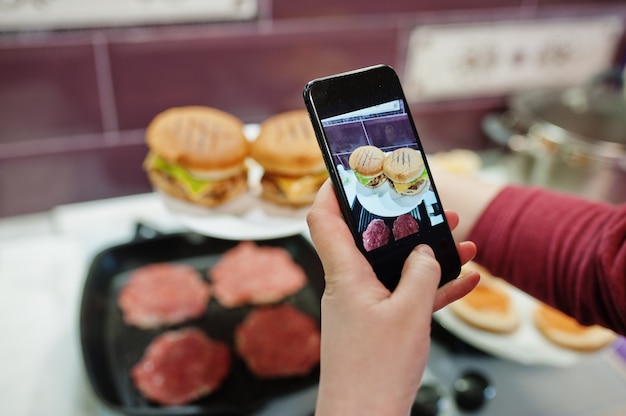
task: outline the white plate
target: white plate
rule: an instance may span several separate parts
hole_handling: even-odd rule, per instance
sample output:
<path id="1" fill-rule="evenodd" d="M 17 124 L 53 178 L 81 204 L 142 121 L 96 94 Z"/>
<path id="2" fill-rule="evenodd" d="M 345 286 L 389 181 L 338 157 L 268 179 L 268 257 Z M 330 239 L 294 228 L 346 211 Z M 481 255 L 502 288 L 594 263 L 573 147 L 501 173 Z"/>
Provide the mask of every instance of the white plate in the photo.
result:
<path id="1" fill-rule="evenodd" d="M 261 187 L 260 182 L 263 172 L 262 167 L 249 158 L 247 162 L 249 172 L 249 191 L 227 203 L 213 208 L 206 208 L 174 198 L 162 192 L 158 192 L 167 208 L 180 222 L 184 226 L 197 233 L 212 237 L 235 240 L 257 240 L 278 238 L 297 234 L 307 231 L 306 218 L 308 207 L 296 208 L 281 206 L 265 201 L 260 198 Z M 253 140 L 258 133 L 258 125 L 245 125 L 245 132 L 248 139 Z"/>
<path id="2" fill-rule="evenodd" d="M 565 367 L 573 365 L 593 353 L 579 352 L 561 347 L 548 341 L 536 328 L 533 321 L 533 313 L 538 301 L 534 298 L 512 286 L 508 285 L 508 289 L 514 304 L 521 316 L 521 325 L 513 334 L 497 334 L 475 328 L 466 324 L 455 315 L 446 307 L 434 313 L 434 317 L 442 326 L 462 340 L 481 350 L 501 358 L 530 365 L 545 365 L 559 367 Z"/>

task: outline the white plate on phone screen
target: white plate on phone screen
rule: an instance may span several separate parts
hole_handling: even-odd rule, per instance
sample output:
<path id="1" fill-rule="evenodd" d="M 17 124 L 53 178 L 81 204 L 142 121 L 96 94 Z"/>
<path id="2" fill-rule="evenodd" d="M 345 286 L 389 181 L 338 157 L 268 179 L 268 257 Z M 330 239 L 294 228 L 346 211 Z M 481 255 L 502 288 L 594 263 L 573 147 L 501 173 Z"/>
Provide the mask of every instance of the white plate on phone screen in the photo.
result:
<path id="1" fill-rule="evenodd" d="M 257 240 L 278 238 L 298 234 L 308 230 L 305 218 L 309 207 L 295 208 L 280 206 L 260 199 L 260 181 L 263 174 L 263 168 L 252 160 L 248 160 L 249 186 L 249 191 L 231 201 L 216 207 L 208 208 L 193 204 L 170 196 L 162 192 L 158 192 L 168 210 L 179 220 L 182 225 L 199 234 L 219 238 L 234 240 Z M 258 134 L 259 125 L 246 125 L 244 130 L 248 140 L 253 140 Z"/>

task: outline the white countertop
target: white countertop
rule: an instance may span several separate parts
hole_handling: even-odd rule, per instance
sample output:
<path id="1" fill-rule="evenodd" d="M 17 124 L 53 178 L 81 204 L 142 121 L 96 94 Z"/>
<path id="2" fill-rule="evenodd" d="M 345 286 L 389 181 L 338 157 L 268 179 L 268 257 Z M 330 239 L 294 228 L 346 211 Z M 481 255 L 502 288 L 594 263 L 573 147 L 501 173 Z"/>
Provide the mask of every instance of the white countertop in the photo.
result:
<path id="1" fill-rule="evenodd" d="M 175 223 L 152 193 L 125 198 L 59 207 L 47 213 L 1 219 L 0 224 L 0 330 L 3 340 L 0 344 L 0 401 L 3 414 L 19 416 L 50 415 L 79 416 L 96 414 L 96 407 L 83 371 L 78 334 L 78 313 L 83 282 L 91 257 L 102 248 L 129 240 L 133 235 L 135 221 L 139 219 L 157 225 L 160 229 L 175 228 Z"/>

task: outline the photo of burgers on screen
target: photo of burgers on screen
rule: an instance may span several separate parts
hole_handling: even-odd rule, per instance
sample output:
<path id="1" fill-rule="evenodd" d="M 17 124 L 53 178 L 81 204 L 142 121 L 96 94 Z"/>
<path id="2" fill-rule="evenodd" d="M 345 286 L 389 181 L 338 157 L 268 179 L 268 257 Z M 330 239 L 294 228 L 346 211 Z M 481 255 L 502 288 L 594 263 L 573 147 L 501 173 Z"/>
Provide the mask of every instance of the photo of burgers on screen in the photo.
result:
<path id="1" fill-rule="evenodd" d="M 366 251 L 370 251 L 419 232 L 419 223 L 417 219 L 420 215 L 420 211 L 417 207 L 422 201 L 429 184 L 429 179 L 423 158 L 418 150 L 408 147 L 401 147 L 385 152 L 376 146 L 367 145 L 358 147 L 351 152 L 349 159 L 349 165 L 360 186 L 356 187 L 357 198 L 361 207 L 359 217 L 368 216 L 367 220 L 360 222 L 364 228 L 362 231 L 363 245 Z"/>
<path id="2" fill-rule="evenodd" d="M 433 229 L 444 223 L 444 217 L 427 172 L 426 157 L 416 138 L 402 100 L 394 100 L 377 105 L 323 119 L 322 125 L 327 136 L 335 167 L 341 179 L 342 192 L 350 205 L 352 223 L 362 238 L 364 251 L 390 252 L 399 246 L 411 246 L 416 240 L 429 243 Z"/>

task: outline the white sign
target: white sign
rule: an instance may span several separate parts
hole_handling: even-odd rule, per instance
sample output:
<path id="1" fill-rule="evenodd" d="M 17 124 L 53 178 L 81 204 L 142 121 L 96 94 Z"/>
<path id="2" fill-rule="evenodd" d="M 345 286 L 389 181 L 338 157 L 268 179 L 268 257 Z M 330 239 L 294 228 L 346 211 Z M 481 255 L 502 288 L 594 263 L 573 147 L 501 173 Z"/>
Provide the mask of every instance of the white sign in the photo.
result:
<path id="1" fill-rule="evenodd" d="M 617 17 L 582 19 L 555 19 L 535 21 L 433 25 L 417 27 L 411 34 L 404 80 L 405 93 L 410 101 L 417 101 L 468 96 L 496 95 L 534 88 L 571 86 L 585 83 L 602 72 L 609 70 L 624 29 L 622 21 Z"/>
<path id="2" fill-rule="evenodd" d="M 15 30 L 77 28 L 164 23 L 242 20 L 256 18 L 258 11 L 257 0 L 0 0 L 0 31 Z"/>

